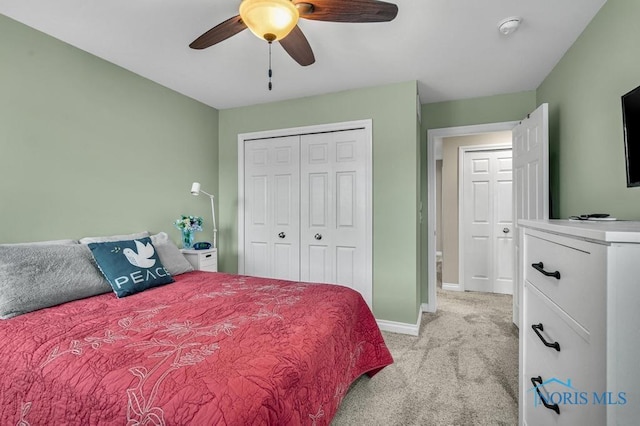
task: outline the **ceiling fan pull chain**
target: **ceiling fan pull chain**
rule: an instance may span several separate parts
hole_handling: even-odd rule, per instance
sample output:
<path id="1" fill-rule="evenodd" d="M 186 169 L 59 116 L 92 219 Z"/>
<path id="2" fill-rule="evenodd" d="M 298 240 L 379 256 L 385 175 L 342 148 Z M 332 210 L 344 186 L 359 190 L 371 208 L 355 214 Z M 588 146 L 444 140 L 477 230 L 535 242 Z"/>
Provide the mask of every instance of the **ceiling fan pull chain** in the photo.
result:
<path id="1" fill-rule="evenodd" d="M 269 91 L 273 90 L 272 89 L 272 80 L 271 82 L 272 76 L 272 69 L 271 60 L 272 42 L 270 42 L 268 43 L 269 47 L 269 66 L 268 75 L 269 79 L 268 86 Z"/>

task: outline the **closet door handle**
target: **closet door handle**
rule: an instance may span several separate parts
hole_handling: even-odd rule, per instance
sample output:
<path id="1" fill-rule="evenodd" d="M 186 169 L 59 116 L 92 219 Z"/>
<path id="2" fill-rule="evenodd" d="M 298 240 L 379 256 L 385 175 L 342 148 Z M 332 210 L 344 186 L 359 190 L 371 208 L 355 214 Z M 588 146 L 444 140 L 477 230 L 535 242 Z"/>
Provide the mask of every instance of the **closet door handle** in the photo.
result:
<path id="1" fill-rule="evenodd" d="M 549 272 L 544 270 L 544 266 L 543 262 L 538 262 L 540 263 L 535 263 L 531 265 L 531 266 L 539 272 L 546 276 L 550 276 L 554 277 L 559 280 L 561 276 L 559 271 Z"/>
<path id="2" fill-rule="evenodd" d="M 537 383 L 542 386 L 543 382 L 541 376 L 537 376 L 539 377 L 533 377 L 532 376 L 531 381 L 537 392 L 539 397 L 543 404 L 546 408 L 555 411 L 560 416 L 560 412 L 558 404 L 554 403 L 555 404 L 549 404 L 542 395 L 540 389 L 537 385 Z"/>
<path id="3" fill-rule="evenodd" d="M 540 331 L 544 331 L 543 325 L 544 324 L 540 323 L 538 324 L 534 324 L 531 326 L 534 331 L 545 346 L 549 347 L 554 348 L 559 352 L 560 350 L 560 346 L 558 342 L 555 342 L 551 343 L 547 342 L 541 334 Z"/>
<path id="4" fill-rule="evenodd" d="M 284 239 L 286 236 L 287 235 L 283 232 L 280 232 L 278 235 L 279 238 Z"/>
<path id="5" fill-rule="evenodd" d="M 322 239 L 322 235 L 318 233 L 317 234 L 316 233 L 314 237 L 316 240 L 320 240 Z"/>

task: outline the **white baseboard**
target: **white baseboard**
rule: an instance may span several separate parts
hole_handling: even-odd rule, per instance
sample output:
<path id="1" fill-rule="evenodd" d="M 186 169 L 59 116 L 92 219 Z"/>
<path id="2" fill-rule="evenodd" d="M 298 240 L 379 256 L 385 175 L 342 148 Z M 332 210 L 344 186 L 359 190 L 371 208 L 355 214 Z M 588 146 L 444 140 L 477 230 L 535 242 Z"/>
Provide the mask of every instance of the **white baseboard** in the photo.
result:
<path id="1" fill-rule="evenodd" d="M 455 283 L 444 283 L 443 281 L 442 285 L 442 289 L 444 290 L 453 291 L 463 291 L 463 290 L 460 285 L 461 284 Z"/>
<path id="2" fill-rule="evenodd" d="M 436 311 L 435 307 L 433 303 L 423 303 L 421 306 L 421 311 L 424 312 L 435 313 Z"/>
<path id="3" fill-rule="evenodd" d="M 416 324 L 404 323 L 392 321 L 382 320 L 376 320 L 380 329 L 384 331 L 392 332 L 401 334 L 405 334 L 414 336 L 418 336 L 420 327 L 422 312 L 419 312 Z"/>

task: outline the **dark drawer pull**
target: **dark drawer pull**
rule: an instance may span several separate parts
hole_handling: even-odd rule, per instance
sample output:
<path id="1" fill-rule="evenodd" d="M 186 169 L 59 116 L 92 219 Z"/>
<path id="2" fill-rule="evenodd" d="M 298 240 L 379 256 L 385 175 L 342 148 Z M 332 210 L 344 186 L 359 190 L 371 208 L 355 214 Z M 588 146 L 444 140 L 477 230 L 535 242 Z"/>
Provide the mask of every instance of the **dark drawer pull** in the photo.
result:
<path id="1" fill-rule="evenodd" d="M 543 397 L 539 387 L 537 384 L 542 385 L 543 383 L 541 376 L 537 376 L 539 377 L 533 377 L 532 376 L 531 381 L 537 392 L 539 397 L 543 404 L 546 408 L 555 411 L 560 416 L 560 412 L 558 404 L 549 404 Z"/>
<path id="2" fill-rule="evenodd" d="M 541 273 L 546 276 L 550 276 L 554 277 L 559 280 L 561 276 L 559 271 L 551 272 L 545 271 L 543 262 L 538 262 L 540 263 L 536 263 L 532 264 L 532 267 Z"/>
<path id="3" fill-rule="evenodd" d="M 534 324 L 531 326 L 534 331 L 540 339 L 544 344 L 545 346 L 555 348 L 559 353 L 560 349 L 560 346 L 558 342 L 548 343 L 540 333 L 540 331 L 544 331 L 543 325 L 544 324 L 540 323 L 538 324 Z"/>
<path id="4" fill-rule="evenodd" d="M 205 255 L 206 258 L 208 258 L 212 257 L 212 254 L 209 254 Z"/>

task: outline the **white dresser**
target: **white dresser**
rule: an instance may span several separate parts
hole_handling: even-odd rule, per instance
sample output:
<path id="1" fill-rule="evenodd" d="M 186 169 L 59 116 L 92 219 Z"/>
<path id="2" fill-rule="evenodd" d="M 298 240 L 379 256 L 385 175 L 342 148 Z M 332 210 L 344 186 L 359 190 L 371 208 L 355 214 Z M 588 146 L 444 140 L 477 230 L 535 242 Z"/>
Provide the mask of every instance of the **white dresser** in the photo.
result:
<path id="1" fill-rule="evenodd" d="M 533 221 L 521 220 L 519 267 L 522 280 L 520 284 L 520 368 L 519 377 L 520 423 L 526 425 L 640 425 L 640 222 L 577 222 L 562 220 Z"/>
<path id="2" fill-rule="evenodd" d="M 181 249 L 182 253 L 192 266 L 196 270 L 212 272 L 217 272 L 218 268 L 217 261 L 217 248 L 212 248 L 201 250 L 187 249 Z"/>

